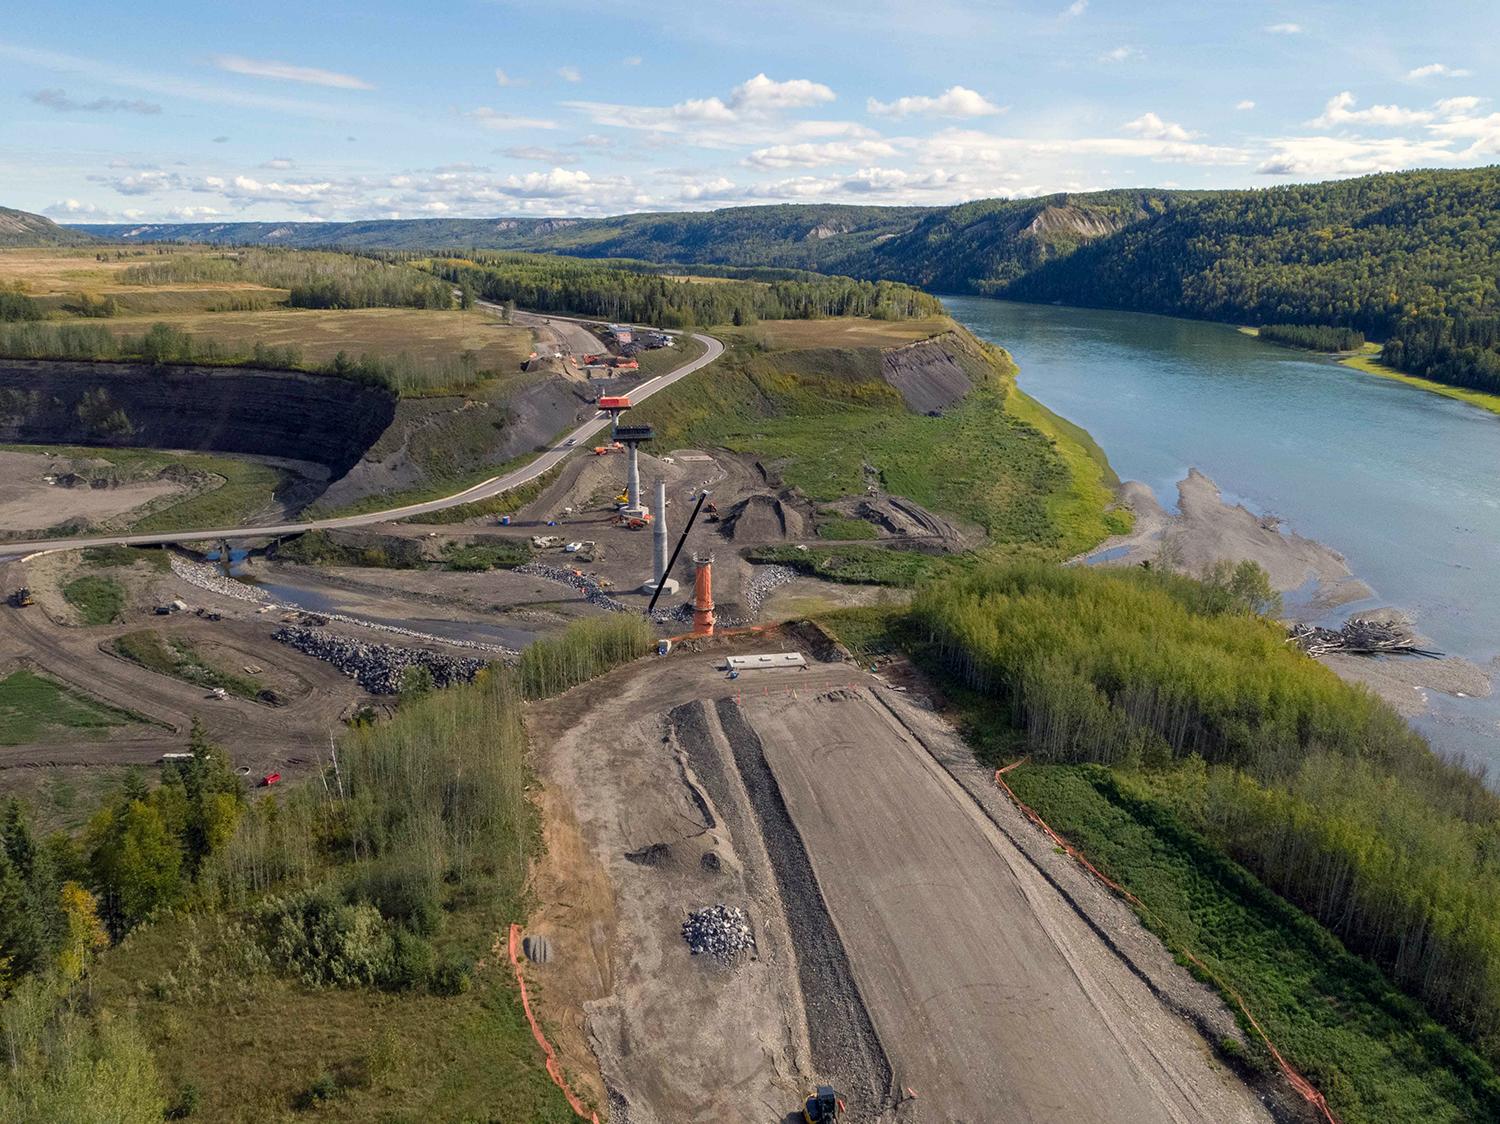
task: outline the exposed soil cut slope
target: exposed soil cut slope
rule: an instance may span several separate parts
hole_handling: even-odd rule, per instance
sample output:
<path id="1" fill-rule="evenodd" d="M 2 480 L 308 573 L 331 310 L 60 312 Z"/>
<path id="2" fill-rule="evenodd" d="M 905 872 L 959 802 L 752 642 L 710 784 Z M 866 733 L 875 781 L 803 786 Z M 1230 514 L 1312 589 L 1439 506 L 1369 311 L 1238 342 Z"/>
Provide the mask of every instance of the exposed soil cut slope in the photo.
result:
<path id="1" fill-rule="evenodd" d="M 899 391 L 908 409 L 920 413 L 940 412 L 954 404 L 972 389 L 973 384 L 968 374 L 957 360 L 952 333 L 943 336 L 883 351 L 881 359 L 881 376 Z"/>
<path id="2" fill-rule="evenodd" d="M 326 466 L 335 478 L 348 470 L 390 424 L 397 403 L 389 392 L 344 379 L 293 372 L 253 369 L 0 359 L 0 442 L 176 449 L 261 455 L 315 461 Z"/>

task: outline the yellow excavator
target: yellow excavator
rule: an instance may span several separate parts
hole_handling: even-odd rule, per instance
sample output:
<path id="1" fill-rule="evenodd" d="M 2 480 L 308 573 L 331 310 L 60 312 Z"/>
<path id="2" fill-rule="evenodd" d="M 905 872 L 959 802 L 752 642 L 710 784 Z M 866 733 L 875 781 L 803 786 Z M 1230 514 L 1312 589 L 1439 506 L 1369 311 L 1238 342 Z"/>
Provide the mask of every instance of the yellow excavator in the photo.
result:
<path id="1" fill-rule="evenodd" d="M 802 1116 L 806 1124 L 830 1124 L 840 1119 L 844 1111 L 844 1105 L 835 1089 L 828 1085 L 818 1085 L 806 1098 L 803 1108 Z"/>

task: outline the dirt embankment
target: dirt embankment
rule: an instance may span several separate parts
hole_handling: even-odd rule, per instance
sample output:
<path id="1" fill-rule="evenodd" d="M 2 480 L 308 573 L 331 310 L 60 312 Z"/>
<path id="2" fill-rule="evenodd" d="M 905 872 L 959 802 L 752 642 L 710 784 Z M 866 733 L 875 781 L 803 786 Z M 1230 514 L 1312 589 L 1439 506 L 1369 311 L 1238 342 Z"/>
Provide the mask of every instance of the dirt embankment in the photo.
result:
<path id="1" fill-rule="evenodd" d="M 883 350 L 881 360 L 882 378 L 900 392 L 908 409 L 918 413 L 940 413 L 968 394 L 973 387 L 973 382 L 958 357 L 957 337 L 953 332 L 900 347 Z"/>
<path id="2" fill-rule="evenodd" d="M 420 487 L 433 480 L 461 478 L 488 466 L 499 465 L 551 443 L 559 434 L 593 411 L 590 388 L 559 375 L 541 379 L 507 394 L 476 398 L 450 397 L 405 399 L 397 404 L 389 423 L 344 475 L 322 497 L 323 504 L 336 507 L 376 494 Z"/>
<path id="3" fill-rule="evenodd" d="M 344 379 L 295 372 L 236 368 L 0 359 L 0 442 L 170 449 L 245 454 L 317 461 L 336 478 L 353 466 L 391 422 L 397 401 L 389 392 Z"/>

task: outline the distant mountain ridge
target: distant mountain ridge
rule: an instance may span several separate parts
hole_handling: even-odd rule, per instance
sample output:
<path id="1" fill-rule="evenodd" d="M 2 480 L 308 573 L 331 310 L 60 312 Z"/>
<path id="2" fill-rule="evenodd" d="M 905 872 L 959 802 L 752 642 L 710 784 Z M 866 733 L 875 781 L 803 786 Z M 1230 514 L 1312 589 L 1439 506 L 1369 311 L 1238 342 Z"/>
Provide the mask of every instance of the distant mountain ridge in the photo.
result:
<path id="1" fill-rule="evenodd" d="M 711 264 L 805 269 L 869 280 L 894 280 L 933 290 L 1162 313 L 1248 324 L 1290 324 L 1357 328 L 1385 345 L 1384 360 L 1403 370 L 1462 387 L 1500 393 L 1500 166 L 1470 169 L 1392 173 L 1314 184 L 1226 191 L 1114 190 L 924 208 L 814 204 L 730 208 L 711 212 L 637 214 L 597 219 L 397 220 L 334 224 L 152 224 L 77 227 L 106 238 L 134 241 L 193 241 L 404 250 L 479 248 L 627 258 L 686 267 Z"/>
<path id="2" fill-rule="evenodd" d="M 45 216 L 10 208 L 0 207 L 0 247 L 14 248 L 27 247 L 65 246 L 87 244 L 97 241 L 94 237 L 78 228 L 60 226 Z"/>
<path id="3" fill-rule="evenodd" d="M 937 289 L 970 291 L 1009 281 L 1041 263 L 1161 210 L 1181 193 L 1158 191 L 1112 191 L 1021 200 L 996 199 L 936 208 L 801 204 L 730 208 L 707 212 L 644 213 L 602 218 L 411 219 L 331 223 L 96 224 L 75 228 L 108 240 L 387 250 L 486 249 L 563 253 L 577 256 L 628 258 L 677 265 L 720 264 L 806 269 L 873 279 L 901 280 Z"/>

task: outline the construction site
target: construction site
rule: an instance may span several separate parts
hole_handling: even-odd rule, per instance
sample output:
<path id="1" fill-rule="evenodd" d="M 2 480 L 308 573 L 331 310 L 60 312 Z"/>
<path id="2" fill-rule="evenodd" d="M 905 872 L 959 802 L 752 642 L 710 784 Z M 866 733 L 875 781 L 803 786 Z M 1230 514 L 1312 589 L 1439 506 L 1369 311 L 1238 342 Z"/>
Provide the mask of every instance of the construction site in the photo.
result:
<path id="1" fill-rule="evenodd" d="M 528 969 L 546 1001 L 569 1072 L 620 1121 L 779 1120 L 815 1082 L 833 1085 L 845 1106 L 843 1119 L 866 1121 L 1267 1121 L 1274 1118 L 1258 1094 L 1217 1061 L 1207 1037 L 1241 1033 L 1219 998 L 1175 962 L 1122 904 L 1097 885 L 1016 810 L 902 667 L 862 671 L 815 628 L 694 642 L 645 668 L 629 667 L 536 708 L 533 718 L 548 852 L 534 878 L 543 904 L 527 926 L 552 952 Z M 743 919 L 708 953 L 683 936 L 684 919 L 719 905 Z M 779 649 L 801 658 L 729 676 L 727 661 Z"/>
<path id="2" fill-rule="evenodd" d="M 658 654 L 528 708 L 544 848 L 530 879 L 535 911 L 523 921 L 525 968 L 565 1085 L 601 1119 L 627 1124 L 712 1120 L 1239 1122 L 1300 1119 L 1291 1097 L 1267 1078 L 1253 1087 L 1225 1066 L 1219 1044 L 1244 1038 L 1228 1008 L 1010 802 L 942 715 L 938 694 L 901 660 L 863 667 L 820 625 L 776 623 L 886 598 L 888 590 L 823 580 L 746 558 L 757 547 L 809 548 L 821 519 L 857 521 L 875 544 L 942 556 L 976 546 L 983 532 L 870 484 L 864 494 L 817 504 L 762 457 L 718 448 L 661 448 L 653 425 L 632 423 L 633 385 L 602 386 L 517 509 L 456 523 L 424 522 L 421 515 L 203 541 L 16 551 L 0 568 L 11 601 L 0 636 L 0 675 L 38 673 L 105 715 L 87 728 L 45 728 L 0 746 L 0 770 L 20 793 L 53 778 L 154 763 L 177 753 L 195 719 L 259 790 L 321 775 L 340 724 L 389 715 L 414 682 L 433 689 L 472 679 L 487 663 L 513 663 L 527 644 L 590 615 L 646 614 L 662 637 Z M 533 317 L 545 362 L 618 373 L 629 354 L 600 368 L 592 334 L 573 323 Z M 121 600 L 107 621 L 89 620 L 75 593 L 87 579 L 112 582 Z M 608 331 L 615 352 L 635 342 L 618 324 Z"/>

